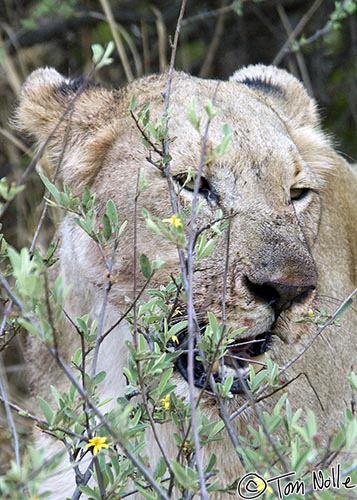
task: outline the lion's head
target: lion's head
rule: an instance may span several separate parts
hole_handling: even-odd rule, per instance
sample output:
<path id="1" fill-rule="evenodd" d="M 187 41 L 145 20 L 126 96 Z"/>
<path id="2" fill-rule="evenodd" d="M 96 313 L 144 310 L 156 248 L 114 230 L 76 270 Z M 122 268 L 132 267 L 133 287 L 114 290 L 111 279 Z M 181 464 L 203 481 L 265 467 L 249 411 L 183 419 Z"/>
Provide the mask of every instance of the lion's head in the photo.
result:
<path id="1" fill-rule="evenodd" d="M 226 322 L 236 328 L 247 327 L 227 354 L 226 365 L 231 366 L 235 357 L 243 368 L 247 364 L 239 359 L 255 357 L 274 345 L 275 339 L 294 344 L 310 329 L 296 321 L 319 305 L 318 296 L 328 295 L 334 307 L 356 284 L 356 208 L 352 201 L 356 194 L 356 176 L 331 147 L 329 140 L 321 131 L 315 103 L 296 79 L 284 71 L 272 67 L 254 66 L 236 72 L 228 82 L 197 79 L 181 73 L 175 74 L 170 99 L 169 134 L 176 139 L 170 144 L 171 174 L 175 189 L 184 207 L 192 202 L 192 182 L 186 183 L 188 173 L 197 170 L 202 152 L 203 131 L 198 132 L 188 120 L 187 109 L 191 96 L 196 96 L 196 115 L 205 117 L 204 106 L 210 98 L 219 112 L 209 125 L 207 136 L 207 150 L 212 149 L 222 140 L 222 124 L 228 124 L 232 132 L 231 142 L 225 154 L 206 162 L 203 168 L 198 195 L 203 204 L 197 221 L 202 227 L 211 224 L 218 208 L 229 218 L 229 242 L 226 234 L 217 238 L 214 253 L 196 267 L 194 278 L 194 303 L 200 318 L 209 310 L 222 317 L 222 302 Z M 65 79 L 52 69 L 43 69 L 33 73 L 24 85 L 18 116 L 19 124 L 43 143 L 52 132 L 48 148 L 53 165 L 59 162 L 60 177 L 78 193 L 84 185 L 89 185 L 97 194 L 99 204 L 111 197 L 131 227 L 124 236 L 116 267 L 118 282 L 114 297 L 130 294 L 132 286 L 133 213 L 138 171 L 142 170 L 150 187 L 139 200 L 139 205 L 160 218 L 168 217 L 172 211 L 165 175 L 146 160 L 148 155 L 133 119 L 128 112 L 131 97 L 136 96 L 138 107 L 151 102 L 151 115 L 159 118 L 162 113 L 166 76 L 155 76 L 140 80 L 119 91 L 113 91 L 91 84 L 74 100 L 73 105 L 61 121 L 61 115 L 76 94 L 81 82 Z M 71 262 L 76 261 L 76 280 L 84 284 L 99 285 L 102 278 L 97 250 L 77 228 L 71 228 Z M 166 263 L 154 280 L 158 285 L 179 269 L 176 248 L 148 230 L 144 221 L 136 220 L 139 250 L 153 259 L 159 253 Z M 196 385 L 205 383 L 202 363 L 196 362 Z M 185 375 L 185 355 L 177 364 Z M 241 391 L 238 377 L 232 389 Z"/>
<path id="2" fill-rule="evenodd" d="M 233 391 L 241 402 L 242 382 L 250 362 L 256 366 L 256 360 L 270 348 L 276 361 L 283 366 L 308 344 L 316 329 L 316 324 L 298 321 L 323 307 L 329 315 L 356 286 L 357 266 L 357 175 L 334 150 L 328 137 L 322 132 L 315 103 L 297 79 L 282 70 L 258 65 L 237 71 L 229 81 L 205 80 L 174 72 L 170 96 L 169 143 L 171 189 L 183 212 L 192 205 L 195 173 L 202 166 L 197 199 L 200 205 L 193 230 L 209 229 L 216 220 L 218 209 L 227 227 L 214 237 L 214 251 L 202 261 L 196 262 L 193 271 L 193 303 L 199 328 L 207 324 L 207 312 L 212 312 L 231 329 L 246 328 L 230 343 L 223 362 L 212 371 L 218 382 L 228 374 L 234 374 Z M 154 164 L 160 162 L 160 152 L 149 152 L 143 143 L 143 136 L 128 109 L 134 95 L 139 109 L 150 101 L 151 119 L 162 117 L 167 75 L 153 76 L 139 80 L 118 91 L 64 78 L 51 68 L 34 71 L 24 85 L 17 114 L 17 126 L 35 136 L 41 146 L 47 140 L 48 157 L 61 178 L 78 195 L 86 185 L 96 193 L 99 211 L 109 197 L 115 201 L 120 218 L 128 220 L 128 227 L 121 237 L 114 268 L 109 302 L 112 306 L 110 323 L 117 314 L 118 304 L 133 293 L 134 235 L 136 239 L 136 255 L 144 254 L 151 260 L 159 256 L 166 262 L 153 277 L 151 286 L 158 287 L 180 271 L 176 245 L 151 230 L 140 213 L 144 207 L 154 218 L 169 219 L 172 213 L 167 176 Z M 351 310 L 342 320 L 342 326 L 326 329 L 291 368 L 289 391 L 297 405 L 315 408 L 327 430 L 336 425 L 345 405 L 351 405 L 351 394 L 345 375 L 357 365 L 356 310 Z M 73 289 L 66 309 L 76 317 L 89 311 L 97 315 L 105 274 L 103 257 L 91 239 L 67 216 L 59 230 L 59 270 Z M 109 366 L 124 366 L 122 331 L 110 345 L 100 365 L 110 374 Z M 187 375 L 187 354 L 183 351 L 176 363 L 178 384 L 183 392 Z M 197 387 L 209 386 L 204 365 L 197 358 L 194 365 L 194 382 Z M 223 124 L 228 124 L 231 134 L 229 146 L 223 154 L 217 156 L 215 148 L 221 143 Z M 189 119 L 187 109 L 193 95 L 195 99 L 195 113 L 202 121 L 197 128 Z M 42 379 L 46 365 L 37 354 L 32 368 L 38 380 Z M 205 107 L 209 98 L 217 111 L 205 132 L 206 114 Z M 147 188 L 139 197 L 137 192 L 139 170 L 144 176 Z M 64 350 L 73 351 L 73 340 L 63 338 Z M 125 378 L 120 387 L 115 379 L 109 389 L 121 393 Z M 138 270 L 135 287 L 139 288 L 145 280 Z M 180 348 L 186 344 L 185 334 L 180 333 Z M 226 471 L 234 466 L 227 462 Z M 185 222 L 189 232 L 189 216 Z M 42 380 L 38 384 L 46 391 Z"/>

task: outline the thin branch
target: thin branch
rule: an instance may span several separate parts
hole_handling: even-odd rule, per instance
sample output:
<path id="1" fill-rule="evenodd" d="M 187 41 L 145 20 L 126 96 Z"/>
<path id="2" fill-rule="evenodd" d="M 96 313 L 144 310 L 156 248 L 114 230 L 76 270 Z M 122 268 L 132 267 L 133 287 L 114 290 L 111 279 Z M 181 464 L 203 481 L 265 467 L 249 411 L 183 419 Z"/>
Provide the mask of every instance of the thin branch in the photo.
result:
<path id="1" fill-rule="evenodd" d="M 60 168 L 62 164 L 71 129 L 71 121 L 73 110 L 74 109 L 70 109 L 70 114 L 66 128 L 66 131 L 62 146 L 61 152 L 58 160 L 56 166 L 54 173 L 51 179 L 52 184 L 56 182 Z M 30 254 L 33 254 L 41 228 L 42 228 L 47 213 L 48 207 L 48 203 L 45 201 L 42 210 L 39 221 L 36 228 L 29 250 Z M 42 199 L 44 200 L 49 197 L 49 191 L 46 189 Z"/>
<path id="2" fill-rule="evenodd" d="M 206 78 L 210 73 L 211 67 L 217 51 L 221 42 L 224 31 L 224 25 L 227 13 L 227 10 L 224 8 L 226 4 L 219 13 L 218 18 L 212 38 L 206 53 L 206 55 L 200 70 L 199 75 L 202 78 Z M 227 0 L 223 3 L 227 4 L 228 2 Z"/>
<path id="3" fill-rule="evenodd" d="M 166 48 L 167 40 L 167 36 L 166 27 L 164 21 L 163 16 L 159 9 L 151 5 L 151 9 L 156 17 L 156 28 L 158 36 L 158 44 L 159 60 L 160 72 L 164 72 L 167 67 Z"/>
<path id="4" fill-rule="evenodd" d="M 296 38 L 302 31 L 311 18 L 318 9 L 324 0 L 315 0 L 314 2 L 293 30 L 288 38 L 274 59 L 272 63 L 274 65 L 279 65 L 282 60 L 287 52 L 288 52 L 290 47 L 292 43 Z"/>
<path id="5" fill-rule="evenodd" d="M 99 0 L 102 7 L 106 17 L 112 33 L 117 49 L 119 56 L 123 66 L 126 77 L 129 82 L 133 81 L 134 77 L 126 54 L 125 49 L 119 34 L 118 34 L 116 22 L 110 4 L 107 0 Z"/>
<path id="6" fill-rule="evenodd" d="M 0 269 L 0 282 L 6 291 L 8 295 L 11 299 L 13 304 L 14 304 L 22 311 L 25 309 L 21 300 L 13 290 L 3 274 Z"/>
<path id="7" fill-rule="evenodd" d="M 119 241 L 119 237 L 117 237 L 114 242 L 112 252 L 111 258 L 107 264 L 107 276 L 105 280 L 103 296 L 102 306 L 99 317 L 97 329 L 96 343 L 95 344 L 92 364 L 91 371 L 91 376 L 94 377 L 96 373 L 96 371 L 99 353 L 104 327 L 106 310 L 107 306 L 109 293 L 111 289 L 112 283 L 112 278 L 111 274 L 113 269 L 115 256 L 118 247 Z"/>
<path id="8" fill-rule="evenodd" d="M 1 399 L 4 405 L 7 419 L 13 437 L 14 443 L 14 448 L 15 460 L 18 467 L 21 468 L 20 444 L 15 422 L 11 410 L 11 406 L 9 403 L 5 387 L 3 383 L 2 377 L 2 373 L 0 371 L 0 393 Z"/>
<path id="9" fill-rule="evenodd" d="M 301 52 L 296 52 L 295 55 L 302 79 L 308 91 L 309 95 L 313 96 L 313 90 L 311 82 L 307 69 L 304 58 Z M 283 6 L 280 3 L 277 7 L 277 10 L 283 25 L 289 37 L 291 37 L 292 43 L 297 40 L 292 36 L 293 30 L 289 19 Z"/>

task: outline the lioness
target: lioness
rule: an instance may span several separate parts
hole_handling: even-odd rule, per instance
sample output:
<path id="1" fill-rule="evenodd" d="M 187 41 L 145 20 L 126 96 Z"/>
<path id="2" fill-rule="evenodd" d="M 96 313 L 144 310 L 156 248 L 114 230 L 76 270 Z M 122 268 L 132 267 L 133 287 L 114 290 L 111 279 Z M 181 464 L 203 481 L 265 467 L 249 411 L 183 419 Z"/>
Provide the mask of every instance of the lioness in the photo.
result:
<path id="1" fill-rule="evenodd" d="M 222 125 L 227 123 L 233 133 L 225 154 L 204 163 L 198 194 L 201 205 L 197 223 L 201 228 L 211 224 L 218 207 L 229 220 L 229 245 L 226 233 L 216 236 L 214 252 L 195 268 L 193 302 L 198 318 L 205 318 L 208 310 L 222 318 L 223 295 L 226 324 L 234 328 L 247 327 L 228 350 L 216 379 L 233 370 L 230 355 L 247 359 L 235 373 L 229 410 L 240 407 L 245 398 L 242 383 L 247 364 L 269 349 L 275 361 L 283 366 L 307 344 L 317 329 L 313 323 L 297 321 L 320 308 L 331 314 L 357 285 L 357 173 L 334 150 L 328 137 L 321 130 L 316 105 L 296 78 L 277 68 L 258 65 L 240 69 L 227 81 L 202 80 L 180 72 L 174 73 L 170 97 L 169 135 L 176 138 L 170 144 L 170 171 L 174 190 L 185 208 L 192 202 L 192 183 L 187 183 L 188 173 L 197 170 L 202 152 L 203 130 L 199 133 L 189 120 L 186 112 L 191 96 L 195 96 L 197 116 L 206 116 L 204 109 L 207 99 L 213 99 L 217 114 L 208 127 L 207 148 L 212 150 L 222 139 Z M 148 152 L 136 123 L 128 111 L 132 97 L 136 96 L 137 110 L 150 101 L 152 117 L 160 118 L 168 75 L 151 76 L 137 81 L 118 91 L 90 84 L 78 95 L 64 119 L 62 115 L 81 85 L 80 81 L 64 78 L 53 69 L 45 68 L 33 72 L 24 84 L 17 113 L 17 127 L 35 137 L 41 146 L 52 133 L 47 149 L 50 160 L 62 180 L 79 196 L 86 185 L 97 195 L 96 204 L 100 209 L 108 198 L 114 199 L 120 217 L 128 221 L 115 260 L 105 319 L 105 329 L 115 324 L 125 297 L 133 294 L 133 247 L 135 226 L 137 255 L 144 253 L 151 260 L 159 256 L 166 262 L 153 277 L 150 287 L 167 283 L 180 269 L 176 246 L 152 231 L 140 215 L 142 207 L 160 219 L 169 218 L 172 212 L 167 181 L 162 171 L 147 161 Z M 313 409 L 326 436 L 337 427 L 346 407 L 351 407 L 352 392 L 346 378 L 351 369 L 357 370 L 356 309 L 350 309 L 341 319 L 341 326 L 327 328 L 287 373 L 289 398 L 292 404 Z M 57 230 L 59 260 L 54 272 L 62 275 L 71 289 L 65 304 L 66 314 L 74 319 L 86 313 L 97 319 L 101 311 L 106 270 L 98 245 L 67 215 Z M 115 398 L 123 394 L 126 382 L 122 372 L 127 362 L 126 340 L 132 340 L 128 325 L 123 321 L 103 342 L 99 352 L 98 369 L 108 372 L 99 396 Z M 34 394 L 48 397 L 51 383 L 64 390 L 68 384 L 66 376 L 45 348 L 33 341 L 28 356 Z M 228 437 L 213 444 L 222 483 L 227 485 L 244 471 Z M 52 500 L 71 497 L 75 488 L 73 471 L 68 471 L 45 484 Z M 57 340 L 61 354 L 69 360 L 80 343 L 74 329 L 68 321 Z M 178 357 L 174 379 L 177 394 L 187 395 L 187 356 Z M 156 427 L 168 457 L 177 455 L 172 424 L 166 423 Z M 214 397 L 208 389 L 200 404 L 209 417 L 217 418 L 218 412 Z M 195 359 L 194 380 L 197 389 L 208 384 L 203 363 Z M 138 170 L 143 171 L 148 188 L 136 201 Z M 148 438 L 147 452 L 154 464 L 161 454 L 153 439 Z M 249 414 L 245 412 L 233 421 L 234 428 L 243 433 Z M 208 460 L 213 448 L 209 446 L 202 449 L 204 463 Z M 261 403 L 268 411 L 272 404 L 269 399 Z M 137 274 L 137 288 L 143 283 L 143 277 Z M 46 440 L 48 456 L 54 451 Z"/>

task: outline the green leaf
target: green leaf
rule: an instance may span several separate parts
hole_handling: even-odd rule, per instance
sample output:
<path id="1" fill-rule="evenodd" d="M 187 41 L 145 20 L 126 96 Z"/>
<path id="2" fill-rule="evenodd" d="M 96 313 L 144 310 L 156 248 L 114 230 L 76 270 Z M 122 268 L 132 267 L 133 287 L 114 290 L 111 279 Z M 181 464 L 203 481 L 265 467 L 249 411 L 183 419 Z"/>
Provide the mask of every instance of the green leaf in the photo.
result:
<path id="1" fill-rule="evenodd" d="M 190 491 L 197 491 L 198 487 L 198 480 L 197 473 L 188 467 L 184 467 L 179 463 L 175 459 L 171 463 L 171 467 L 174 473 L 176 480 L 183 486 Z"/>
<path id="2" fill-rule="evenodd" d="M 99 384 L 104 381 L 104 380 L 106 376 L 106 372 L 104 371 L 100 371 L 102 372 L 97 373 L 93 380 L 96 383 L 94 384 Z"/>
<path id="3" fill-rule="evenodd" d="M 206 467 L 205 472 L 207 474 L 212 470 L 216 463 L 217 459 L 216 455 L 213 452 L 210 456 L 209 461 Z M 224 427 L 224 424 L 223 425 Z"/>
<path id="4" fill-rule="evenodd" d="M 347 311 L 351 306 L 353 302 L 353 300 L 352 298 L 350 299 L 338 309 L 334 317 L 334 319 L 336 319 Z"/>
<path id="5" fill-rule="evenodd" d="M 211 329 L 213 333 L 216 333 L 218 331 L 219 327 L 217 320 L 215 316 L 212 312 L 208 312 L 207 315 L 209 320 L 209 324 Z"/>
<path id="6" fill-rule="evenodd" d="M 173 372 L 173 368 L 169 368 L 169 369 L 165 371 L 160 380 L 160 382 L 158 386 L 158 397 L 160 398 L 164 396 L 164 392 L 171 376 Z"/>
<path id="7" fill-rule="evenodd" d="M 47 177 L 40 173 L 39 174 L 40 178 L 48 191 L 50 192 L 57 203 L 60 204 L 60 193 L 58 189 L 56 187 Z"/>
<path id="8" fill-rule="evenodd" d="M 353 418 L 350 422 L 349 420 L 346 430 L 346 446 L 347 450 L 353 449 L 352 448 L 352 446 L 357 437 L 357 419 Z"/>
<path id="9" fill-rule="evenodd" d="M 234 378 L 233 375 L 229 375 L 225 380 L 223 385 L 223 389 L 224 395 L 228 395 L 232 386 Z"/>
<path id="10" fill-rule="evenodd" d="M 132 96 L 129 108 L 130 111 L 133 112 L 135 111 L 137 103 L 136 96 Z"/>
<path id="11" fill-rule="evenodd" d="M 156 468 L 154 472 L 154 476 L 155 480 L 161 479 L 164 475 L 167 469 L 167 467 L 164 457 L 160 457 L 157 464 Z"/>
<path id="12" fill-rule="evenodd" d="M 78 348 L 73 356 L 72 362 L 76 367 L 80 366 L 82 358 L 82 349 L 80 348 Z"/>
<path id="13" fill-rule="evenodd" d="M 29 321 L 22 317 L 19 317 L 17 321 L 20 326 L 21 326 L 31 334 L 37 337 L 39 336 L 39 330 Z"/>
<path id="14" fill-rule="evenodd" d="M 218 111 L 214 106 L 212 101 L 208 99 L 204 107 L 209 119 L 211 120 L 217 115 Z"/>
<path id="15" fill-rule="evenodd" d="M 62 398 L 61 394 L 59 392 L 55 386 L 51 385 L 50 387 L 52 394 L 55 399 L 58 406 L 59 408 L 60 406 L 60 401 Z"/>
<path id="16" fill-rule="evenodd" d="M 96 69 L 100 69 L 100 68 L 111 64 L 114 60 L 110 56 L 113 51 L 115 47 L 114 42 L 110 41 L 105 49 L 99 44 L 92 44 L 91 48 L 93 53 L 92 60 L 96 67 Z"/>
<path id="17" fill-rule="evenodd" d="M 118 236 L 120 237 L 121 235 L 125 230 L 127 226 L 128 221 L 126 219 L 121 225 L 118 232 Z"/>
<path id="18" fill-rule="evenodd" d="M 357 391 L 357 375 L 352 371 L 348 378 L 349 383 L 350 383 L 353 388 L 353 389 Z"/>
<path id="19" fill-rule="evenodd" d="M 185 329 L 188 325 L 188 321 L 187 320 L 183 320 L 173 325 L 169 330 L 168 335 L 170 338 Z"/>
<path id="20" fill-rule="evenodd" d="M 152 267 L 153 271 L 155 271 L 161 268 L 164 263 L 165 265 L 165 261 L 163 260 L 159 257 L 157 257 L 152 263 Z"/>
<path id="21" fill-rule="evenodd" d="M 106 207 L 106 213 L 111 223 L 114 227 L 117 227 L 118 223 L 118 215 L 116 207 L 114 203 L 110 198 L 107 202 Z"/>
<path id="22" fill-rule="evenodd" d="M 51 408 L 47 402 L 43 398 L 39 397 L 38 396 L 38 401 L 43 414 L 49 425 L 51 425 L 53 421 L 55 414 L 55 413 Z"/>
<path id="23" fill-rule="evenodd" d="M 149 260 L 145 254 L 141 254 L 140 257 L 140 266 L 142 273 L 146 279 L 148 279 L 152 276 L 152 272 L 151 265 Z"/>
<path id="24" fill-rule="evenodd" d="M 103 234 L 105 239 L 108 240 L 109 240 L 112 234 L 112 227 L 110 221 L 110 220 L 107 214 L 104 214 L 102 219 L 103 229 Z"/>
<path id="25" fill-rule="evenodd" d="M 187 116 L 190 122 L 199 133 L 200 122 L 200 118 L 201 117 L 197 116 L 195 108 L 196 108 L 196 104 L 197 102 L 195 97 L 193 96 L 189 105 L 187 108 Z"/>

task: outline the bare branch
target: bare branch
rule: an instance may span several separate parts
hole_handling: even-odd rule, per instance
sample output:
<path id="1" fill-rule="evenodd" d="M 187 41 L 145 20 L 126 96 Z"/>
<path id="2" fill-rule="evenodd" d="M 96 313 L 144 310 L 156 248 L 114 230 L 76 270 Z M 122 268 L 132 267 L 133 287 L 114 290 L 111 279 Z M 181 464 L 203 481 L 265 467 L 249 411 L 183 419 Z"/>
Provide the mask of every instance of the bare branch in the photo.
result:
<path id="1" fill-rule="evenodd" d="M 15 459 L 16 463 L 19 468 L 21 467 L 21 463 L 20 446 L 19 438 L 16 426 L 11 410 L 11 406 L 9 403 L 6 391 L 5 386 L 2 379 L 2 374 L 0 371 L 0 396 L 4 406 L 7 419 L 13 438 L 14 442 L 14 449 Z"/>

